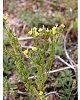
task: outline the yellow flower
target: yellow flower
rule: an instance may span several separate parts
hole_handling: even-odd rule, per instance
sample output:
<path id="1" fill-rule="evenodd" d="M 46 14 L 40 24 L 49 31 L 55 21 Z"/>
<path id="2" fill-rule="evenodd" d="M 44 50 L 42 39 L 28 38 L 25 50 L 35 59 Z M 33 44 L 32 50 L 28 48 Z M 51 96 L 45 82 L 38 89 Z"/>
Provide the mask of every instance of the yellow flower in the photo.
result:
<path id="1" fill-rule="evenodd" d="M 39 94 L 40 96 L 43 95 L 43 91 L 40 91 Z"/>
<path id="2" fill-rule="evenodd" d="M 8 16 L 4 15 L 3 18 L 5 20 L 9 19 L 8 18 Z"/>
<path id="3" fill-rule="evenodd" d="M 40 32 L 44 29 L 41 28 L 40 27 L 38 31 Z"/>
<path id="4" fill-rule="evenodd" d="M 28 53 L 28 49 L 26 50 L 24 50 L 23 53 L 25 55 L 29 54 Z"/>
<path id="5" fill-rule="evenodd" d="M 31 31 L 27 32 L 31 35 L 32 35 L 32 28 Z"/>
<path id="6" fill-rule="evenodd" d="M 38 36 L 40 34 L 36 31 L 35 30 L 35 35 Z"/>
<path id="7" fill-rule="evenodd" d="M 9 15 L 6 13 L 3 17 L 4 20 L 7 20 Z"/>
<path id="8" fill-rule="evenodd" d="M 65 25 L 63 24 L 60 25 L 62 26 L 60 27 L 65 28 Z"/>
<path id="9" fill-rule="evenodd" d="M 37 51 L 37 47 L 32 47 L 33 52 L 34 51 Z"/>
<path id="10" fill-rule="evenodd" d="M 9 18 L 6 16 L 3 17 L 5 21 L 6 20 Z"/>
<path id="11" fill-rule="evenodd" d="M 35 27 L 33 27 L 33 30 L 37 30 L 37 28 Z"/>
<path id="12" fill-rule="evenodd" d="M 57 27 L 53 27 L 52 30 L 53 34 L 55 35 L 57 32 Z"/>
<path id="13" fill-rule="evenodd" d="M 49 32 L 49 29 L 47 28 L 46 32 Z"/>

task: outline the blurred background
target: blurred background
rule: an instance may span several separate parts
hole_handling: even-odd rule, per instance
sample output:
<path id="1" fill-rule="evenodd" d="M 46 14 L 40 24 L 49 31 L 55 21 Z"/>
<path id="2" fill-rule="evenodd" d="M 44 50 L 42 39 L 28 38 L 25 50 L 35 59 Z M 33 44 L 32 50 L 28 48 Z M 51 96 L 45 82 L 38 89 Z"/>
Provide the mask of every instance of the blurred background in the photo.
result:
<path id="1" fill-rule="evenodd" d="M 27 33 L 29 29 L 30 28 L 34 26 L 38 27 L 42 27 L 40 26 L 45 25 L 46 27 L 50 27 L 54 26 L 55 22 L 56 23 L 60 24 L 63 23 L 68 27 L 71 25 L 69 24 L 73 24 L 75 30 L 73 31 L 76 31 L 77 27 L 77 6 L 78 8 L 77 4 L 77 0 L 4 0 L 4 13 L 6 13 L 6 11 L 9 15 L 9 26 L 11 26 L 18 36 L 22 35 L 23 34 L 27 34 Z M 76 37 L 77 37 L 77 33 L 74 33 Z"/>

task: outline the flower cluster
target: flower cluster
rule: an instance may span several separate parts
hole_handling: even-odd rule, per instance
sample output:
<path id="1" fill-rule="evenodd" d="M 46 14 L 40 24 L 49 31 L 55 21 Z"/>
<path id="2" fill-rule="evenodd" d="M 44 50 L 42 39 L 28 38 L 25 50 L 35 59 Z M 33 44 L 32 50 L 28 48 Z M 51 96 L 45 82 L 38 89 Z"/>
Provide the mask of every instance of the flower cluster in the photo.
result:
<path id="1" fill-rule="evenodd" d="M 26 50 L 24 50 L 23 53 L 24 55 L 28 55 L 29 51 L 28 49 Z M 36 52 L 37 51 L 37 47 L 31 47 L 32 51 Z"/>
<path id="2" fill-rule="evenodd" d="M 43 95 L 43 91 L 40 91 L 39 94 L 41 97 Z"/>
<path id="3" fill-rule="evenodd" d="M 35 40 L 39 39 L 37 37 L 39 36 L 43 36 L 44 39 L 45 36 L 49 37 L 47 38 L 48 40 L 50 36 L 54 36 L 53 37 L 59 33 L 61 32 L 59 32 L 60 28 L 62 31 L 65 27 L 64 23 L 63 25 L 62 23 L 59 27 L 58 25 L 58 24 L 54 26 L 53 25 L 52 29 L 47 29 L 49 28 L 46 29 L 43 24 L 43 27 L 38 29 L 35 27 L 31 28 L 31 30 L 27 33 L 30 35 L 36 38 L 35 39 Z M 31 47 L 32 51 L 36 52 L 37 51 L 37 47 Z M 24 50 L 23 53 L 24 55 L 28 55 L 28 49 L 26 50 Z M 48 35 L 48 33 L 49 33 L 49 34 Z M 51 40 L 50 39 L 50 41 L 51 41 Z M 42 37 L 41 37 L 41 38 L 42 38 Z"/>
<path id="4" fill-rule="evenodd" d="M 32 28 L 31 29 L 28 33 L 31 35 L 35 34 L 35 36 L 38 36 L 39 34 L 39 32 L 38 32 L 36 27 Z"/>
<path id="5" fill-rule="evenodd" d="M 36 36 L 38 36 L 45 31 L 45 33 L 49 33 L 51 31 L 47 28 L 46 30 L 43 25 L 43 28 L 41 28 L 37 29 L 36 27 L 30 28 L 32 29 L 28 32 L 30 36 L 31 35 L 38 37 Z M 53 30 L 51 30 L 53 35 L 56 35 L 58 32 L 58 27 L 59 29 L 58 25 L 55 26 L 51 29 Z M 64 26 L 66 25 L 62 24 L 60 26 L 62 29 L 66 27 Z"/>
<path id="6" fill-rule="evenodd" d="M 25 55 L 29 54 L 28 53 L 28 49 L 26 50 L 24 50 L 23 53 Z"/>

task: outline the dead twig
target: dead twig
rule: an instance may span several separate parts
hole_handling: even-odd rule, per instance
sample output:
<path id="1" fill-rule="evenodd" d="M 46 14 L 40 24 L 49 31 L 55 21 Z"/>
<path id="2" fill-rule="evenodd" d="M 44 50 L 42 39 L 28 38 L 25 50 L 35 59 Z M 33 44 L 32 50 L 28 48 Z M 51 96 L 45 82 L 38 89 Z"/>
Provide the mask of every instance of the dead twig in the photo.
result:
<path id="1" fill-rule="evenodd" d="M 19 41 L 23 41 L 33 39 L 33 37 L 22 37 L 18 38 Z"/>
<path id="2" fill-rule="evenodd" d="M 73 64 L 76 64 L 74 62 L 70 57 L 67 51 L 66 47 L 67 39 L 68 35 L 73 27 L 72 25 L 71 25 L 67 32 L 65 37 L 64 40 L 64 49 L 66 56 L 68 59 L 71 65 L 73 66 Z"/>
<path id="3" fill-rule="evenodd" d="M 66 56 L 68 59 L 71 65 L 70 65 L 73 70 L 74 70 L 76 77 L 77 80 L 77 66 L 76 68 L 73 66 L 76 66 L 75 62 L 71 59 L 68 52 L 67 51 L 66 47 L 67 39 L 68 35 L 73 27 L 71 24 L 70 27 L 68 30 L 64 39 L 64 49 Z"/>
<path id="4" fill-rule="evenodd" d="M 27 92 L 23 92 L 19 90 L 18 91 L 17 93 L 20 94 L 27 95 Z"/>
<path id="5" fill-rule="evenodd" d="M 47 72 L 46 73 L 50 74 L 58 72 L 72 68 L 70 67 L 65 67 L 63 68 L 62 68 L 54 70 Z M 39 76 L 30 76 L 29 79 L 34 79 Z"/>
<path id="6" fill-rule="evenodd" d="M 65 61 L 59 56 L 55 55 L 55 58 L 59 59 L 59 60 L 71 68 L 74 69 L 74 67 Z"/>
<path id="7" fill-rule="evenodd" d="M 61 97 L 58 95 L 60 94 L 55 91 L 51 92 L 48 93 L 44 95 L 46 96 L 50 96 L 48 95 L 54 94 L 59 97 Z"/>
<path id="8" fill-rule="evenodd" d="M 34 46 L 25 46 L 21 45 L 21 48 L 30 49 Z"/>

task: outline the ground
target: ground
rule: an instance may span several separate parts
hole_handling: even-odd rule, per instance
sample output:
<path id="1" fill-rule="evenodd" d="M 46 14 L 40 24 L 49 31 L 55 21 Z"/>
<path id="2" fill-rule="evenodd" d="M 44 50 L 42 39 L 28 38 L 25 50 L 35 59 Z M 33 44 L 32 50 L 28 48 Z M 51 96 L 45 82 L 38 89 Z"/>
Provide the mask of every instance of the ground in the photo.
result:
<path id="1" fill-rule="evenodd" d="M 69 0 L 71 1 L 65 0 L 66 1 L 60 0 L 61 1 L 53 0 L 13 0 L 4 0 L 4 15 L 7 12 L 9 15 L 8 22 L 8 26 L 12 28 L 18 38 L 25 37 L 29 36 L 28 35 L 28 31 L 29 31 L 31 27 L 35 26 L 38 27 L 42 27 L 43 23 L 45 26 L 46 27 L 51 28 L 57 23 L 59 24 L 64 23 L 66 27 L 65 26 L 65 30 L 62 34 L 62 36 L 63 44 L 65 39 L 67 33 L 68 33 L 66 41 L 66 45 L 67 51 L 68 52 L 71 59 L 77 64 L 77 58 L 78 60 L 77 53 L 77 20 L 77 0 Z M 16 72 L 15 68 L 14 71 L 12 68 L 12 71 L 8 71 L 11 73 L 7 75 L 9 76 L 8 80 L 10 83 L 11 84 L 15 84 L 16 82 L 16 80 L 19 76 Z M 55 59 L 54 61 L 53 59 L 52 70 L 53 70 L 66 67 L 62 62 L 57 59 Z M 52 85 L 53 83 L 53 81 L 51 77 L 53 77 L 52 73 L 51 75 L 47 81 L 48 86 L 49 84 Z M 76 88 L 75 90 L 76 92 L 77 86 L 75 82 L 76 78 L 75 79 L 75 74 L 73 70 L 68 70 L 71 71 L 73 73 L 74 79 L 73 77 L 74 81 L 73 82 L 75 86 L 72 86 Z M 31 44 L 30 40 L 29 42 L 25 41 L 20 42 L 21 45 L 29 45 Z M 60 55 L 66 62 L 70 63 L 68 58 L 67 57 L 65 53 L 65 56 L 61 55 Z M 9 98 L 3 100 L 15 100 L 13 95 L 9 93 Z M 77 100 L 77 96 L 75 91 L 75 94 L 75 95 L 69 99 L 66 100 Z M 53 95 L 50 100 L 58 100 L 58 98 L 57 97 Z M 51 91 L 54 89 L 52 88 L 48 89 L 47 88 L 47 92 Z M 55 73 L 55 77 L 61 73 Z M 22 98 L 22 99 L 19 98 L 19 100 L 24 100 L 26 100 Z M 58 86 L 57 89 L 59 90 Z M 11 92 L 13 91 L 8 91 Z M 12 72 L 13 70 L 13 74 Z M 4 34 L 5 36 L 5 33 Z M 19 90 L 19 87 L 18 88 Z"/>

